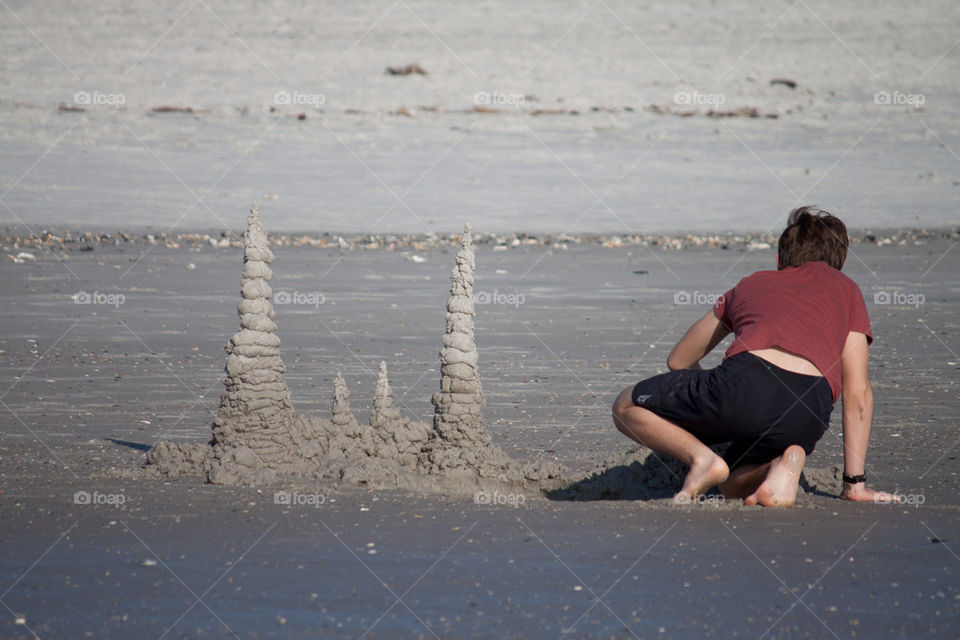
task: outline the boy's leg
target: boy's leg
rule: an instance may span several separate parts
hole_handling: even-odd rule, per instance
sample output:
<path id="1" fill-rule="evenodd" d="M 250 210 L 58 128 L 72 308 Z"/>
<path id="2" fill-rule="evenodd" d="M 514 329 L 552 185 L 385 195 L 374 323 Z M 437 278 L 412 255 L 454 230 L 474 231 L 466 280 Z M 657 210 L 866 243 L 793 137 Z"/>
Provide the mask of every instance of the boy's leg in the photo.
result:
<path id="1" fill-rule="evenodd" d="M 794 504 L 799 487 L 799 478 L 805 462 L 806 455 L 804 449 L 798 445 L 790 445 L 783 454 L 769 463 L 769 468 L 763 481 L 755 491 L 744 499 L 744 505 L 755 505 L 789 507 Z"/>
<path id="2" fill-rule="evenodd" d="M 676 500 L 691 499 L 727 479 L 730 470 L 724 460 L 689 432 L 646 409 L 635 405 L 632 399 L 632 388 L 627 388 L 618 397 L 613 406 L 613 415 L 614 423 L 620 431 L 637 442 L 655 451 L 669 455 L 688 465 L 689 469 L 682 488 L 675 496 Z"/>
<path id="3" fill-rule="evenodd" d="M 743 499 L 756 492 L 766 477 L 771 463 L 767 462 L 762 464 L 744 464 L 732 470 L 727 480 L 718 486 L 725 498 L 732 499 Z"/>

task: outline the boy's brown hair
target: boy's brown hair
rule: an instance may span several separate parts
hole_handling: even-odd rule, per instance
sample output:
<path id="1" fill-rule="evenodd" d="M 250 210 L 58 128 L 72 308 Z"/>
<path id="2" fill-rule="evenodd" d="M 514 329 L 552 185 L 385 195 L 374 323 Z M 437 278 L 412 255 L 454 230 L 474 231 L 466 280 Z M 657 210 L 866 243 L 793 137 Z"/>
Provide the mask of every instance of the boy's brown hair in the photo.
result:
<path id="1" fill-rule="evenodd" d="M 789 215 L 787 224 L 778 241 L 778 269 L 800 266 L 806 262 L 823 261 L 840 271 L 845 261 L 849 242 L 846 226 L 839 218 L 815 206 L 804 206 L 794 209 Z"/>

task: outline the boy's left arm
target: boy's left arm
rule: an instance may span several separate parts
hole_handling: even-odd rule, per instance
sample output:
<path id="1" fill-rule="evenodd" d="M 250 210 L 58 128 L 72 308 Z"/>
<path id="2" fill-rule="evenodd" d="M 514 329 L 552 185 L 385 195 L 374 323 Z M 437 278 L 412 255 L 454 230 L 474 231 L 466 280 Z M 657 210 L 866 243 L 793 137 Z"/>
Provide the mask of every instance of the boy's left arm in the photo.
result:
<path id="1" fill-rule="evenodd" d="M 692 326 L 672 349 L 667 360 L 667 365 L 671 370 L 700 368 L 699 361 L 727 336 L 730 332 L 719 320 L 712 309 Z"/>
<path id="2" fill-rule="evenodd" d="M 851 476 L 858 476 L 864 473 L 866 465 L 866 457 L 872 423 L 873 399 L 868 370 L 868 342 L 865 334 L 857 332 L 850 332 L 841 356 L 842 376 L 842 410 L 844 461 L 844 473 Z M 854 501 L 867 501 L 887 503 L 895 501 L 896 495 L 868 488 L 865 482 L 853 483 L 844 482 L 841 498 Z"/>

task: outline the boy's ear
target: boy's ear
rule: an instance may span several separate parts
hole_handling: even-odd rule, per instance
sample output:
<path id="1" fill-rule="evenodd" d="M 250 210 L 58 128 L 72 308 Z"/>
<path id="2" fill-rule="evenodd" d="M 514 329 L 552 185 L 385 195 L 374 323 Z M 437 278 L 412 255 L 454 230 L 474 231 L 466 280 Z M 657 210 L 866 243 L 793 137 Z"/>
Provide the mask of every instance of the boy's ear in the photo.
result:
<path id="1" fill-rule="evenodd" d="M 779 253 L 777 253 L 776 258 L 776 262 L 777 270 L 780 270 L 780 264 Z"/>

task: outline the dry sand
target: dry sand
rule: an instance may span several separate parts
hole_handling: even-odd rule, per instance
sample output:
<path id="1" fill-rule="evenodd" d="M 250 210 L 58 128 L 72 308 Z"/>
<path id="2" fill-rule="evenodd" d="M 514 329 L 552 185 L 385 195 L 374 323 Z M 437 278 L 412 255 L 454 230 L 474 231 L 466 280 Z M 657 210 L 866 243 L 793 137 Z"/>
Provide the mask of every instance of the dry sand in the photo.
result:
<path id="1" fill-rule="evenodd" d="M 957 33 L 960 5 L 952 0 L 876 0 L 777 2 L 734 0 L 568 2 L 490 0 L 480 3 L 384 2 L 310 3 L 159 0 L 85 7 L 63 0 L 10 4 L 0 24 L 4 74 L 0 82 L 0 183 L 5 191 L 0 223 L 30 225 L 71 223 L 79 227 L 243 230 L 243 220 L 233 216 L 258 198 L 272 203 L 274 231 L 459 231 L 465 218 L 484 231 L 627 232 L 776 229 L 797 199 L 824 204 L 853 226 L 935 226 L 957 222 L 960 103 Z M 707 118 L 707 112 L 743 109 L 779 118 Z M 428 75 L 389 76 L 384 69 L 417 62 Z M 193 112 L 154 109 L 162 106 L 189 107 Z M 796 88 L 771 80 L 795 80 Z"/>
<path id="2" fill-rule="evenodd" d="M 659 467 L 652 460 L 618 468 L 603 462 L 629 457 L 630 445 L 610 425 L 609 406 L 616 392 L 637 378 L 662 370 L 668 349 L 703 306 L 675 303 L 675 294 L 708 295 L 773 262 L 773 251 L 577 246 L 564 250 L 537 247 L 478 252 L 475 293 L 487 302 L 475 307 L 485 423 L 494 443 L 522 463 L 557 462 L 585 476 L 597 468 L 631 491 L 578 496 L 505 491 L 476 494 L 373 490 L 345 482 L 291 480 L 260 489 L 204 485 L 199 478 L 149 479 L 124 472 L 143 464 L 146 450 L 160 440 L 202 442 L 209 437 L 223 378 L 224 341 L 236 328 L 238 249 L 151 249 L 122 281 L 118 275 L 151 246 L 145 244 L 83 251 L 4 264 L 0 291 L 5 309 L 2 363 L 8 383 L 0 453 L 4 601 L 13 612 L 2 624 L 6 636 L 118 636 L 193 637 L 233 631 L 240 637 L 295 637 L 323 632 L 335 637 L 383 636 L 524 637 L 570 633 L 590 637 L 798 636 L 951 637 L 958 612 L 957 499 L 957 322 L 955 241 L 936 238 L 905 246 L 855 245 L 846 270 L 863 288 L 878 338 L 871 351 L 877 409 L 868 472 L 876 487 L 900 490 L 910 501 L 893 507 L 840 503 L 828 477 L 816 473 L 799 509 L 782 511 L 747 508 L 708 496 L 701 504 L 678 507 L 636 482 Z M 350 405 L 358 417 L 374 405 L 380 361 L 389 360 L 394 406 L 411 421 L 428 421 L 441 375 L 437 355 L 455 246 L 421 252 L 285 248 L 278 251 L 271 287 L 290 302 L 275 305 L 289 390 L 298 411 L 327 415 L 338 369 L 351 390 Z M 837 411 L 832 426 L 808 464 L 826 470 L 841 460 Z M 73 302 L 77 291 L 97 292 L 88 306 Z"/>

